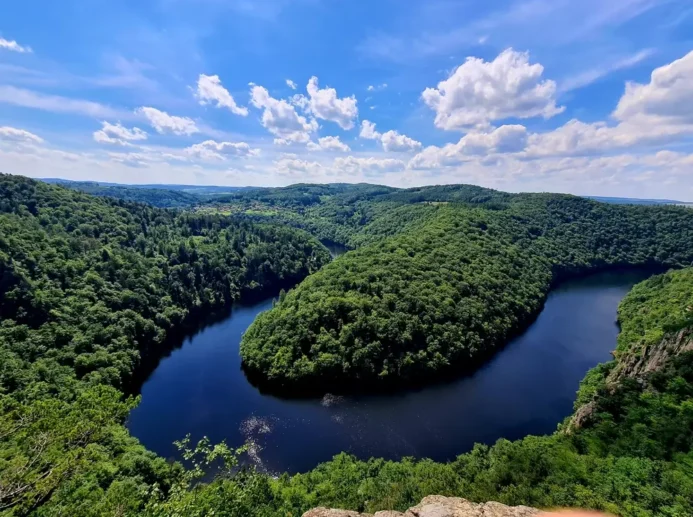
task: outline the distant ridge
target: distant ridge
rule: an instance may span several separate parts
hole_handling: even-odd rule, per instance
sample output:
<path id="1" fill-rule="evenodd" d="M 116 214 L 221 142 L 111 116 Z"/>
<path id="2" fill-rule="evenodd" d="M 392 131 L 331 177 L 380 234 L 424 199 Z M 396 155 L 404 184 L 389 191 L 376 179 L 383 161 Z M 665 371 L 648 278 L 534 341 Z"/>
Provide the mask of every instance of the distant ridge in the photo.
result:
<path id="1" fill-rule="evenodd" d="M 583 196 L 590 199 L 601 202 L 615 204 L 626 204 L 649 205 L 661 205 L 665 204 L 676 205 L 693 205 L 693 202 L 689 202 L 666 199 L 643 199 L 635 198 L 613 197 L 591 196 Z"/>
<path id="2" fill-rule="evenodd" d="M 88 180 L 82 181 L 70 180 L 58 178 L 39 178 L 39 180 L 49 184 L 68 185 L 74 186 L 77 185 L 90 185 L 104 187 L 123 187 L 143 189 L 149 189 L 181 191 L 200 194 L 205 193 L 209 194 L 216 193 L 225 193 L 256 188 L 258 187 L 217 186 L 197 185 L 163 184 L 129 184 L 95 181 Z"/>
<path id="3" fill-rule="evenodd" d="M 41 178 L 38 180 L 51 184 L 66 184 L 75 187 L 80 185 L 85 186 L 90 185 L 102 187 L 124 187 L 142 189 L 153 189 L 177 191 L 198 194 L 212 194 L 234 192 L 244 190 L 273 188 L 271 187 L 231 186 L 195 185 L 173 184 L 131 184 L 85 180 L 86 181 L 80 181 L 57 178 Z M 620 197 L 598 196 L 581 196 L 586 198 L 605 203 L 616 204 L 651 205 L 661 205 L 665 204 L 674 205 L 693 205 L 693 202 L 665 199 L 647 199 Z"/>

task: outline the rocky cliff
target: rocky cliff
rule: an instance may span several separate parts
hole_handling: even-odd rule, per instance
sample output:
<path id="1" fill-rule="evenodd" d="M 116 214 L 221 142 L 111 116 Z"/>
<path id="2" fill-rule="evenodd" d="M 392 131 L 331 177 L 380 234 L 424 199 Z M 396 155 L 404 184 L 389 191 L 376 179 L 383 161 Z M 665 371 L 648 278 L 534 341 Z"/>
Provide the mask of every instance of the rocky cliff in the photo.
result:
<path id="1" fill-rule="evenodd" d="M 644 345 L 635 347 L 628 352 L 617 357 L 615 366 L 606 378 L 606 386 L 614 388 L 620 384 L 627 377 L 637 379 L 644 383 L 647 374 L 661 370 L 670 358 L 693 350 L 693 330 L 688 327 L 677 332 L 667 335 L 658 343 L 654 345 Z M 597 406 L 594 400 L 583 405 L 576 410 L 567 429 L 569 433 L 584 426 L 590 421 Z"/>
<path id="2" fill-rule="evenodd" d="M 533 508 L 522 506 L 511 507 L 497 502 L 475 503 L 460 498 L 437 496 L 428 496 L 422 500 L 420 504 L 402 513 L 394 511 L 381 511 L 373 515 L 343 510 L 320 508 L 313 509 L 304 514 L 303 517 L 528 517 L 540 514 L 539 510 Z"/>

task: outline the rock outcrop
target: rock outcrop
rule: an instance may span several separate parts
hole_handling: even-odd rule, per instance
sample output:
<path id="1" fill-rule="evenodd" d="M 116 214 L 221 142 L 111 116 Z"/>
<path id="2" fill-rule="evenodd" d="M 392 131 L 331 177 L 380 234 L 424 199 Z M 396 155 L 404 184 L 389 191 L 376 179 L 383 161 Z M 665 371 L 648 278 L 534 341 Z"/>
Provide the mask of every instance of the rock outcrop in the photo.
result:
<path id="1" fill-rule="evenodd" d="M 693 350 L 693 330 L 687 328 L 678 332 L 667 335 L 656 345 L 645 345 L 637 347 L 617 357 L 615 366 L 606 378 L 606 386 L 612 389 L 621 384 L 624 378 L 630 378 L 639 379 L 642 383 L 648 374 L 662 369 L 668 361 L 673 357 Z M 596 401 L 590 401 L 577 409 L 571 419 L 565 431 L 570 433 L 587 425 L 591 420 L 597 407 Z"/>
<path id="2" fill-rule="evenodd" d="M 671 357 L 693 350 L 693 338 L 691 329 L 687 328 L 673 334 L 669 334 L 660 343 L 650 346 L 642 346 L 636 353 L 630 352 L 618 358 L 616 366 L 607 379 L 607 384 L 614 384 L 626 377 L 637 378 L 661 369 Z"/>
<path id="3" fill-rule="evenodd" d="M 392 511 L 381 511 L 374 514 L 364 514 L 352 511 L 318 508 L 308 511 L 302 517 L 528 517 L 541 514 L 539 510 L 524 506 L 507 506 L 498 502 L 474 503 L 461 498 L 437 496 L 428 496 L 422 500 L 420 504 L 407 510 L 403 513 Z"/>

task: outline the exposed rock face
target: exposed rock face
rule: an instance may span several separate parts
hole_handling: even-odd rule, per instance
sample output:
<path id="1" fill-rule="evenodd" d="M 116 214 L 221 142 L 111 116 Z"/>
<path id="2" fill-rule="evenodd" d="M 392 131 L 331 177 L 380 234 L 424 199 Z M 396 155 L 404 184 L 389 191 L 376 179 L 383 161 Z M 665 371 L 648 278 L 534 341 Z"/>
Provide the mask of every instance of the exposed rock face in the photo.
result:
<path id="1" fill-rule="evenodd" d="M 624 378 L 628 377 L 642 380 L 648 374 L 660 370 L 671 357 L 693 350 L 693 330 L 688 328 L 666 336 L 660 343 L 650 346 L 643 346 L 622 355 L 616 359 L 616 365 L 606 379 L 607 386 L 614 387 L 621 383 Z M 578 408 L 571 419 L 567 429 L 569 433 L 584 426 L 589 423 L 597 407 L 596 402 L 592 401 Z"/>
<path id="2" fill-rule="evenodd" d="M 693 350 L 693 338 L 691 329 L 683 329 L 677 333 L 666 336 L 659 344 L 651 346 L 643 346 L 640 350 L 639 356 L 631 352 L 618 359 L 617 365 L 610 374 L 607 380 L 609 384 L 614 383 L 625 377 L 640 377 L 648 373 L 656 371 L 662 368 L 669 358 L 683 353 L 689 351 Z"/>
<path id="3" fill-rule="evenodd" d="M 350 511 L 318 508 L 309 511 L 302 517 L 528 517 L 541 514 L 539 510 L 523 506 L 510 507 L 497 502 L 473 503 L 461 498 L 437 496 L 428 496 L 422 500 L 420 504 L 411 508 L 404 513 L 389 511 L 376 512 L 375 515 L 358 513 Z"/>

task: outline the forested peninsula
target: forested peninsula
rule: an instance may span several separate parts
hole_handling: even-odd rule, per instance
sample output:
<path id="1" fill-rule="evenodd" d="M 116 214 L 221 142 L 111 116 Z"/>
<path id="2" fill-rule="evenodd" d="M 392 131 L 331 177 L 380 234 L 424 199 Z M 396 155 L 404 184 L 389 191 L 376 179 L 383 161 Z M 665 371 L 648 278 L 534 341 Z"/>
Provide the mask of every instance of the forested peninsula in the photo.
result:
<path id="1" fill-rule="evenodd" d="M 191 202 L 171 211 L 117 198 L 129 194 L 115 188 L 99 197 L 19 177 L 0 177 L 0 516 L 298 516 L 315 505 L 366 511 L 408 508 L 430 493 L 537 507 L 576 506 L 605 510 L 623 516 L 681 517 L 693 514 L 693 337 L 693 212 L 686 208 L 607 205 L 572 196 L 541 194 L 513 195 L 466 185 L 402 190 L 369 185 L 300 185 L 282 189 L 254 189 Z M 183 439 L 179 444 L 185 464 L 164 460 L 142 447 L 123 425 L 136 400 L 123 391 L 146 357 L 163 353 L 168 335 L 237 300 L 307 278 L 286 293 L 248 329 L 241 351 L 248 367 L 276 387 L 361 383 L 371 387 L 430 380 L 434 373 L 461 371 L 500 347 L 538 312 L 551 286 L 573 275 L 625 264 L 676 268 L 637 285 L 621 304 L 618 317 L 622 329 L 613 361 L 589 371 L 576 398 L 575 412 L 553 435 L 479 446 L 446 464 L 419 459 L 361 461 L 344 453 L 304 474 L 271 476 L 241 462 L 243 450 Z M 354 249 L 333 261 L 318 239 L 329 239 Z M 217 476 L 204 478 L 212 464 Z"/>
<path id="2" fill-rule="evenodd" d="M 693 263 L 693 211 L 680 207 L 652 207 L 608 205 L 568 195 L 512 195 L 477 189 L 424 188 L 410 199 L 399 193 L 375 197 L 362 211 L 374 215 L 372 222 L 354 230 L 345 243 L 362 246 L 317 272 L 281 299 L 273 309 L 259 316 L 245 335 L 240 349 L 245 365 L 262 386 L 301 391 L 386 388 L 430 381 L 471 369 L 521 331 L 539 312 L 551 286 L 569 277 L 614 266 L 636 265 L 641 266 L 683 267 Z"/>

